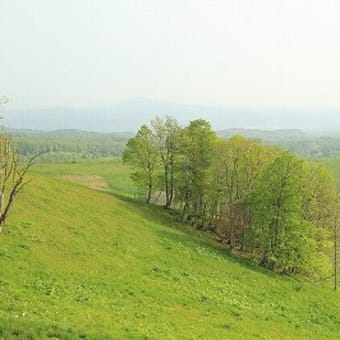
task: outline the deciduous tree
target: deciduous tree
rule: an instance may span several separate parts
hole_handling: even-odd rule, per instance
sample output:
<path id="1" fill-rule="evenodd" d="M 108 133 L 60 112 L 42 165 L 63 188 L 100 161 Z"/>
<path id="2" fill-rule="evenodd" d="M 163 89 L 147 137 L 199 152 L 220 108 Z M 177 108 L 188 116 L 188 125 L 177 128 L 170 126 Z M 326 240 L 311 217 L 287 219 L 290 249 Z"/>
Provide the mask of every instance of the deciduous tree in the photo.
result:
<path id="1" fill-rule="evenodd" d="M 165 193 L 165 207 L 170 208 L 173 203 L 174 197 L 174 187 L 175 165 L 178 147 L 180 128 L 178 124 L 175 119 L 171 117 L 167 117 L 164 119 L 157 117 L 151 121 L 151 125 L 153 130 L 155 146 L 157 147 L 163 170 L 162 176 L 163 180 L 163 184 Z"/>
<path id="2" fill-rule="evenodd" d="M 156 185 L 158 177 L 158 173 L 160 162 L 158 155 L 158 151 L 155 145 L 153 135 L 151 129 L 144 124 L 138 131 L 135 137 L 129 139 L 126 149 L 123 155 L 123 161 L 131 166 L 133 170 L 132 174 L 132 178 L 139 188 L 146 191 L 146 202 L 149 204 Z"/>

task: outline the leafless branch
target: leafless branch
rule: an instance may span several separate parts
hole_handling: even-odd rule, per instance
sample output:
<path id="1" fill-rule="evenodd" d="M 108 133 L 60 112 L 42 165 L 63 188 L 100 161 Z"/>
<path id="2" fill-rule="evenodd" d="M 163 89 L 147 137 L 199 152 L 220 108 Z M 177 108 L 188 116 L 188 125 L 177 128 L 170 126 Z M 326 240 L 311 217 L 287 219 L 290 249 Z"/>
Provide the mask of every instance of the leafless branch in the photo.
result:
<path id="1" fill-rule="evenodd" d="M 40 153 L 33 155 L 22 167 L 19 167 L 19 163 L 17 157 L 11 138 L 3 133 L 0 136 L 0 232 L 1 232 L 13 205 L 17 195 L 25 186 L 31 182 L 31 179 L 25 180 L 26 175 L 30 168 L 35 165 L 39 157 L 47 151 L 38 152 Z"/>

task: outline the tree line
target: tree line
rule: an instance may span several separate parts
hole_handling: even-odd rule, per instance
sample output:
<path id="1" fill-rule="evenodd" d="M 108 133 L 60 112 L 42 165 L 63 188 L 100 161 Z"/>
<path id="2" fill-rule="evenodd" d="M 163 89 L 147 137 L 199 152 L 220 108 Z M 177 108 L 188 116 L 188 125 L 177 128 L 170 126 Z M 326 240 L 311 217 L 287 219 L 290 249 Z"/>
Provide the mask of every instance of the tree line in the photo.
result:
<path id="1" fill-rule="evenodd" d="M 339 154 L 340 150 L 340 138 L 336 137 L 318 137 L 311 140 L 285 140 L 272 142 L 271 144 L 275 145 L 279 145 L 287 149 L 297 155 L 299 155 L 313 159 L 318 159 L 322 158 L 333 157 Z"/>
<path id="2" fill-rule="evenodd" d="M 249 256 L 263 266 L 284 273 L 310 273 L 321 276 L 330 270 L 330 258 L 328 254 L 331 241 L 336 203 L 336 188 L 335 181 L 323 164 L 302 160 L 285 150 L 239 136 L 228 139 L 219 138 L 206 120 L 200 119 L 192 121 L 183 128 L 172 117 L 160 118 L 156 117 L 149 125 L 142 125 L 136 135 L 128 141 L 127 146 L 123 154 L 123 161 L 130 166 L 132 178 L 139 189 L 145 193 L 147 203 L 153 202 L 160 196 L 165 208 L 174 210 L 183 222 L 189 223 L 201 230 L 210 230 L 216 234 L 218 239 Z"/>
<path id="3" fill-rule="evenodd" d="M 47 162 L 52 161 L 64 161 L 82 158 L 88 159 L 93 158 L 108 158 L 121 156 L 122 153 L 125 148 L 128 138 L 129 137 L 119 134 L 83 133 L 75 131 L 67 134 L 47 133 L 38 133 L 34 134 L 22 133 L 11 133 L 12 137 L 15 142 L 16 151 L 22 158 L 27 159 L 40 152 L 48 150 L 49 152 L 44 155 L 41 160 Z"/>
<path id="4" fill-rule="evenodd" d="M 17 151 L 20 156 L 26 159 L 39 152 L 48 150 L 49 152 L 42 157 L 40 161 L 47 162 L 55 162 L 70 161 L 78 159 L 91 159 L 121 157 L 125 149 L 128 140 L 131 135 L 126 133 L 102 133 L 86 132 L 74 130 L 68 131 L 41 132 L 37 131 L 12 131 L 7 131 L 13 138 L 15 142 Z M 312 140 L 291 139 L 289 135 L 286 139 L 279 140 L 277 139 L 265 139 L 265 134 L 261 140 L 261 135 L 260 133 L 248 138 L 270 145 L 281 146 L 297 155 L 313 159 L 317 159 L 324 158 L 336 155 L 340 149 L 340 139 L 329 137 L 316 138 Z M 226 138 L 221 131 L 217 131 L 217 135 Z M 241 135 L 249 132 L 245 130 L 240 132 Z M 270 133 L 275 134 L 275 131 Z"/>

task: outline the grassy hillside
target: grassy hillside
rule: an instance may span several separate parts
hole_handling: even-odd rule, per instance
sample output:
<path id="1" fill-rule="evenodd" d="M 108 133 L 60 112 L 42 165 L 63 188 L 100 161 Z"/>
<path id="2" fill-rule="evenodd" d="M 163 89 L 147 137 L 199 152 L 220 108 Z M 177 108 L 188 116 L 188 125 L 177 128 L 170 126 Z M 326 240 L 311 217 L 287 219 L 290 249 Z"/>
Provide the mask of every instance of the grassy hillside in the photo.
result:
<path id="1" fill-rule="evenodd" d="M 179 339 L 194 338 L 208 339 L 247 338 L 275 339 L 282 338 L 340 338 L 340 296 L 327 287 L 279 276 L 238 259 L 207 236 L 175 222 L 162 208 L 150 207 L 131 199 L 134 189 L 128 178 L 126 169 L 117 161 L 96 163 L 92 162 L 75 164 L 43 165 L 32 173 L 33 182 L 20 197 L 6 228 L 0 238 L 0 338 L 88 338 L 92 339 L 119 338 L 175 338 Z M 85 176 L 102 176 L 111 188 L 111 192 L 98 191 L 83 186 Z M 67 175 L 77 175 L 81 184 L 69 182 Z"/>

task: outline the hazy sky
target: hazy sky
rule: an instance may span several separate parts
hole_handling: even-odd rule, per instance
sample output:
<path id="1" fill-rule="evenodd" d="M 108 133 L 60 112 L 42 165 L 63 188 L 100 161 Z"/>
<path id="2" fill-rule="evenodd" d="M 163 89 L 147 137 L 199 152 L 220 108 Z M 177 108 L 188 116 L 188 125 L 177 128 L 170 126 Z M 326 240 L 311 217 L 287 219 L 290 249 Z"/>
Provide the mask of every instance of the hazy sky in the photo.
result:
<path id="1" fill-rule="evenodd" d="M 27 108 L 63 106 L 86 107 L 106 106 L 135 97 L 145 97 L 182 103 L 205 105 L 219 105 L 257 108 L 340 109 L 340 0 L 334 0 L 163 0 L 0 0 L 0 94 L 6 94 L 11 100 L 10 108 Z"/>

